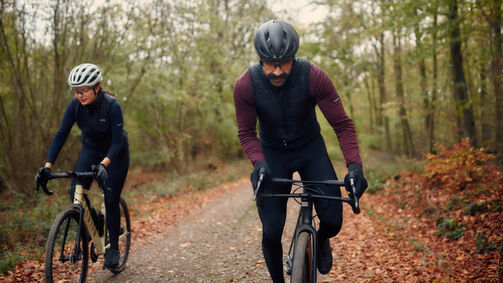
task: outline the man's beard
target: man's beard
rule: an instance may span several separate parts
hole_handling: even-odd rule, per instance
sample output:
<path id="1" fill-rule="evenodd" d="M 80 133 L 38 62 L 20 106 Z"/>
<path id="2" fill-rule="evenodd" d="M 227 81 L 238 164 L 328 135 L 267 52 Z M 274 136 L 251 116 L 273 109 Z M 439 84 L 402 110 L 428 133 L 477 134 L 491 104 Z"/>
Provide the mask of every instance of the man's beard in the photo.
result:
<path id="1" fill-rule="evenodd" d="M 270 74 L 266 76 L 270 79 L 280 79 L 287 78 L 288 76 L 288 74 L 284 73 L 280 74 L 282 75 L 277 76 L 272 73 L 270 73 Z"/>

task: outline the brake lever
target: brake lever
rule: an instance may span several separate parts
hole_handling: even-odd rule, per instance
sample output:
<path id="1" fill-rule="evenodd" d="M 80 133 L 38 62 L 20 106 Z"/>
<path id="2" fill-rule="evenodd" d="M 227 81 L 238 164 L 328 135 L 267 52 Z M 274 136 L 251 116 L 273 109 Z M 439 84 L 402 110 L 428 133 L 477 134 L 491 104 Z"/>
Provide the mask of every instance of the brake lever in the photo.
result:
<path id="1" fill-rule="evenodd" d="M 43 184 L 41 184 L 43 190 L 46 195 L 53 195 L 54 193 L 54 192 L 49 190 L 47 187 L 47 183 Z"/>
<path id="2" fill-rule="evenodd" d="M 351 206 L 354 214 L 360 214 L 361 210 L 360 210 L 358 197 L 356 195 L 356 187 L 354 182 L 354 178 L 350 178 L 351 192 L 352 197 L 353 201 Z"/>
<path id="3" fill-rule="evenodd" d="M 260 187 L 263 180 L 265 174 L 264 173 L 265 168 L 261 168 L 259 172 L 259 177 L 256 188 L 254 190 L 253 201 L 256 201 L 256 198 Z"/>
<path id="4" fill-rule="evenodd" d="M 103 182 L 96 180 L 98 184 L 99 188 L 105 192 L 111 192 L 111 188 L 107 187 L 104 182 Z"/>
<path id="5" fill-rule="evenodd" d="M 47 188 L 47 181 L 43 182 L 39 179 L 41 179 L 39 173 L 38 173 L 36 177 L 35 176 L 35 181 L 37 185 L 36 188 L 36 195 L 38 196 L 40 188 L 41 187 L 46 195 L 51 195 L 55 193 Z"/>
<path id="6" fill-rule="evenodd" d="M 35 192 L 37 196 L 38 196 L 40 188 L 41 186 L 43 190 L 46 195 L 53 195 L 54 193 L 55 192 L 51 191 L 48 189 L 46 184 L 41 184 L 37 182 L 36 190 Z"/>

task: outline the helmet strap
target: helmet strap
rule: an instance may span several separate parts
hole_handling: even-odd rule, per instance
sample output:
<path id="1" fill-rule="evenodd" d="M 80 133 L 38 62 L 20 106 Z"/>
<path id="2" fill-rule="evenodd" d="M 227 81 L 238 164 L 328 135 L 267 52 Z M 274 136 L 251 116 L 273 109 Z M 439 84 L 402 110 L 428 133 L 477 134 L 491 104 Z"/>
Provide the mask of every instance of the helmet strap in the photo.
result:
<path id="1" fill-rule="evenodd" d="M 99 83 L 97 84 L 92 87 L 92 88 L 95 95 L 96 97 L 97 95 L 101 90 L 102 89 L 101 86 L 97 92 L 96 92 L 95 88 L 99 85 Z"/>

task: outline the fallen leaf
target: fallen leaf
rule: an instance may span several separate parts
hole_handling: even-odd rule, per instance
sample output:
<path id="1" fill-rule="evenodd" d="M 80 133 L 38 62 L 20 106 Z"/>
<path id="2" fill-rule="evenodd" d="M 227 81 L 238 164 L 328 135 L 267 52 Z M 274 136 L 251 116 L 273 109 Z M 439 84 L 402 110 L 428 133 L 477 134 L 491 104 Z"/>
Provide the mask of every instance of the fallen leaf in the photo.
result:
<path id="1" fill-rule="evenodd" d="M 186 242 L 181 244 L 180 245 L 181 248 L 185 248 L 191 245 L 191 243 L 190 242 Z"/>

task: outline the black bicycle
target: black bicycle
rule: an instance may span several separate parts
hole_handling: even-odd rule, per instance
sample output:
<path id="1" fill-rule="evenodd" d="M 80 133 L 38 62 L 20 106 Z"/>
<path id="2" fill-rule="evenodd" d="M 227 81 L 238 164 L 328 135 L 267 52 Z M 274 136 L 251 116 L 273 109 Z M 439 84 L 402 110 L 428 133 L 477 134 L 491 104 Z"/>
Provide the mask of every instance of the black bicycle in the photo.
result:
<path id="1" fill-rule="evenodd" d="M 109 246 L 109 235 L 106 222 L 106 212 L 104 202 L 104 190 L 110 190 L 98 181 L 100 192 L 92 192 L 81 185 L 78 181 L 75 189 L 72 207 L 62 210 L 54 221 L 50 230 L 46 246 L 45 257 L 45 282 L 85 282 L 87 276 L 89 253 L 92 261 L 96 263 L 99 255 L 104 255 L 106 250 Z M 131 242 L 131 232 L 129 212 L 125 200 L 121 198 L 120 203 L 121 216 L 119 240 L 119 248 L 121 256 L 118 266 L 110 270 L 114 273 L 120 273 L 125 267 Z M 94 172 L 67 172 L 51 174 L 48 179 L 43 181 L 37 175 L 37 193 L 40 186 L 48 196 L 54 193 L 47 189 L 47 180 L 61 178 L 77 179 L 94 177 Z M 88 196 L 95 195 L 101 202 L 100 212 L 96 212 Z M 93 241 L 90 248 L 89 241 Z"/>
<path id="2" fill-rule="evenodd" d="M 344 181 L 335 180 L 309 181 L 297 180 L 278 178 L 272 178 L 272 182 L 279 183 L 287 183 L 293 185 L 295 188 L 293 193 L 285 194 L 277 194 L 259 193 L 260 198 L 261 197 L 294 198 L 301 205 L 294 234 L 291 241 L 286 263 L 286 271 L 293 283 L 304 282 L 316 282 L 317 278 L 317 234 L 314 221 L 316 216 L 313 216 L 313 203 L 314 199 L 322 199 L 342 201 L 350 204 L 355 214 L 360 214 L 359 200 L 356 196 L 356 189 L 353 177 L 349 180 L 350 184 L 349 198 L 323 195 L 315 186 L 321 184 L 325 185 L 344 186 Z M 256 189 L 254 192 L 254 201 L 259 191 L 263 178 L 263 174 L 260 174 Z"/>

